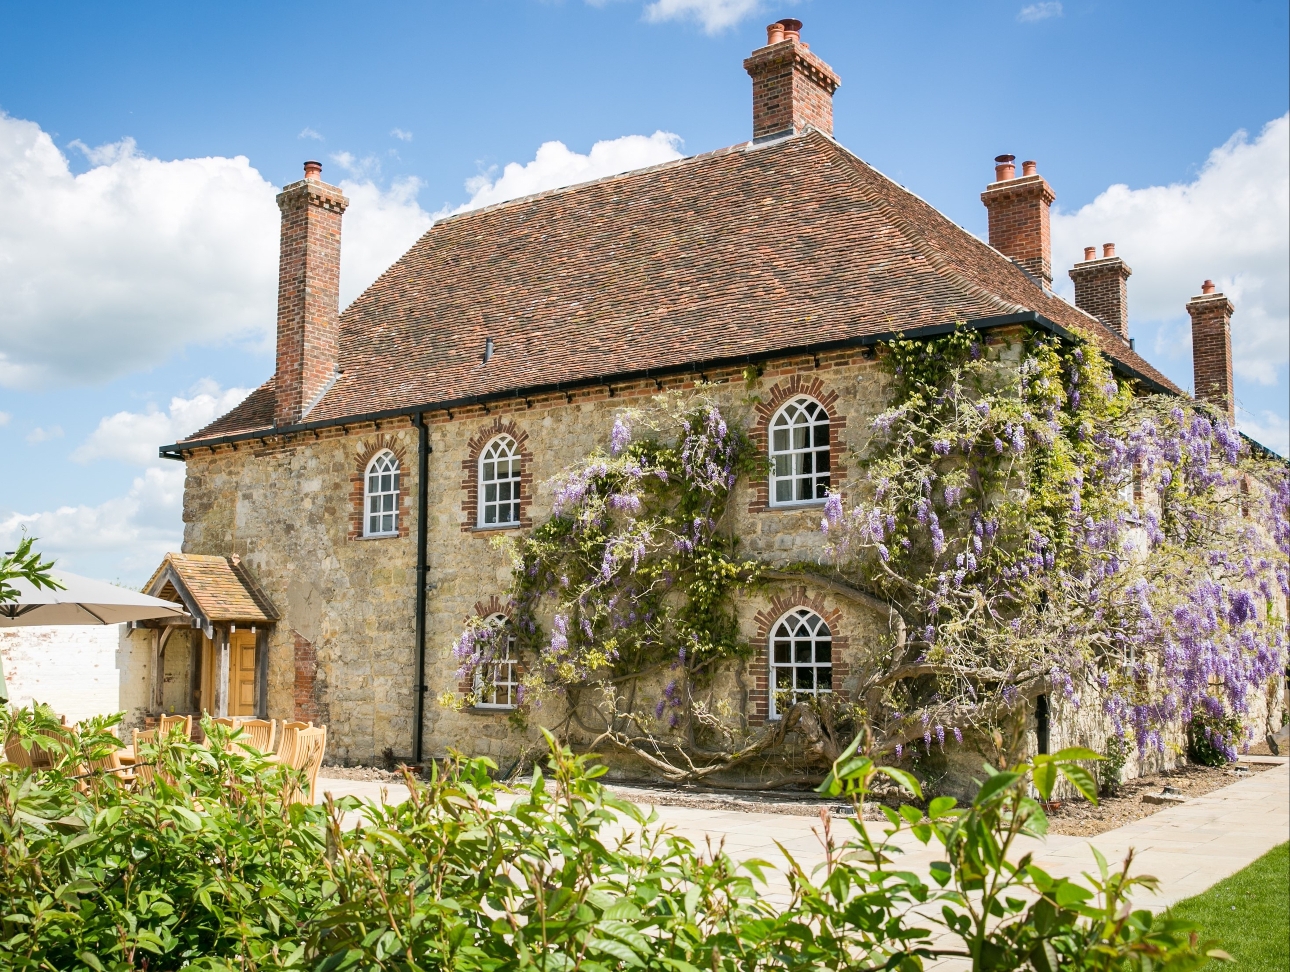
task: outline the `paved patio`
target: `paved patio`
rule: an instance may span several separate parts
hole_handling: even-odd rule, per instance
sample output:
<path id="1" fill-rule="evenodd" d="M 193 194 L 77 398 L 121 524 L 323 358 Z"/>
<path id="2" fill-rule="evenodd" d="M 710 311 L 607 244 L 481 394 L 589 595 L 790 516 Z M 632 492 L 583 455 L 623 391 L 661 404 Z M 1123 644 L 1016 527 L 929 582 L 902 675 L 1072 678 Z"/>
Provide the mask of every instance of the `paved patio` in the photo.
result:
<path id="1" fill-rule="evenodd" d="M 1045 842 L 1031 841 L 1038 864 L 1058 876 L 1074 876 L 1097 869 L 1088 845 L 1096 845 L 1113 867 L 1132 847 L 1137 851 L 1134 873 L 1155 875 L 1161 882 L 1160 894 L 1139 896 L 1134 903 L 1157 911 L 1202 891 L 1250 863 L 1290 837 L 1290 765 L 1282 762 L 1276 767 L 1095 837 L 1049 836 Z M 761 858 L 777 865 L 783 860 L 776 841 L 808 871 L 824 861 L 819 818 L 762 812 L 657 806 L 658 822 L 695 842 L 701 849 L 709 839 L 715 845 L 722 842 L 735 859 Z M 403 785 L 319 778 L 320 790 L 339 796 L 349 793 L 366 799 L 398 802 L 407 796 Z M 897 841 L 906 868 L 927 875 L 929 864 L 940 857 L 935 848 L 924 847 L 905 832 Z M 852 825 L 844 818 L 833 818 L 834 837 L 844 840 Z M 767 893 L 772 900 L 782 897 L 787 889 L 782 879 L 773 882 Z M 883 824 L 869 824 L 880 834 Z"/>

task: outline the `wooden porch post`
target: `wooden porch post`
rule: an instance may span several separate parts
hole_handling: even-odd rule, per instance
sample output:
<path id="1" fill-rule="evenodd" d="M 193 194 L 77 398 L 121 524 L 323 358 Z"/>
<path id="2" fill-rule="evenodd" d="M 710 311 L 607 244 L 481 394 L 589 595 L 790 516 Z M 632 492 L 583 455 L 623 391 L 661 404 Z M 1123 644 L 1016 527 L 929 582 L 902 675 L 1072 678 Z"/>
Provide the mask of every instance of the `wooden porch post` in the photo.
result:
<path id="1" fill-rule="evenodd" d="M 215 664 L 213 693 L 214 697 L 214 709 L 213 716 L 217 718 L 228 717 L 228 689 L 230 656 L 229 631 L 227 626 L 220 626 L 216 629 L 215 648 Z"/>
<path id="2" fill-rule="evenodd" d="M 161 645 L 162 629 L 158 628 L 151 629 L 152 637 L 152 653 L 149 680 L 149 708 L 150 714 L 155 716 L 159 714 L 161 709 L 162 679 L 161 665 L 162 661 L 162 649 Z"/>
<path id="3" fill-rule="evenodd" d="M 256 686 L 255 690 L 256 706 L 256 716 L 260 719 L 268 719 L 267 681 L 268 675 L 268 629 L 260 625 L 256 632 Z"/>

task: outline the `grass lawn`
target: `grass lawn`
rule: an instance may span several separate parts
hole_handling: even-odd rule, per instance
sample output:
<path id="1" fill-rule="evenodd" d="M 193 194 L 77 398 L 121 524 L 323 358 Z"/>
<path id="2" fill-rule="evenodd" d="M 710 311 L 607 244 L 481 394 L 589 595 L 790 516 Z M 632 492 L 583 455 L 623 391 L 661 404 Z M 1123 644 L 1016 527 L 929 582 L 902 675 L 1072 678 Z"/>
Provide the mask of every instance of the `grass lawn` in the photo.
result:
<path id="1" fill-rule="evenodd" d="M 1202 938 L 1216 937 L 1224 949 L 1236 959 L 1235 964 L 1223 967 L 1244 972 L 1286 972 L 1290 967 L 1290 844 L 1281 844 L 1250 865 L 1201 894 L 1178 903 L 1172 910 L 1175 916 L 1198 923 Z M 1210 970 L 1220 966 L 1211 962 Z"/>

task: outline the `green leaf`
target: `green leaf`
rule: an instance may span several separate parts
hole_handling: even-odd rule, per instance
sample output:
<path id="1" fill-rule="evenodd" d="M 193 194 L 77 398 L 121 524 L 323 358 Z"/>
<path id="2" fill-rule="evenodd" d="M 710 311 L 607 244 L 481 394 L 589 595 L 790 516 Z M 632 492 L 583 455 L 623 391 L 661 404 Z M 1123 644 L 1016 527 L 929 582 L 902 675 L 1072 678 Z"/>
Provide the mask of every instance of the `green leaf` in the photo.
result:
<path id="1" fill-rule="evenodd" d="M 1066 881 L 1057 887 L 1055 898 L 1060 907 L 1071 908 L 1078 905 L 1092 897 L 1092 892 L 1079 885 Z"/>
<path id="2" fill-rule="evenodd" d="M 1067 747 L 1053 754 L 1051 758 L 1055 761 L 1084 760 L 1102 761 L 1106 757 L 1089 749 L 1077 746 L 1075 747 Z"/>
<path id="3" fill-rule="evenodd" d="M 935 861 L 930 863 L 929 868 L 931 876 L 938 886 L 945 887 L 953 875 L 950 865 L 946 862 L 942 861 Z"/>
<path id="4" fill-rule="evenodd" d="M 923 814 L 921 810 L 909 805 L 902 805 L 899 809 L 899 815 L 911 824 L 917 824 L 921 822 L 923 818 Z"/>
<path id="5" fill-rule="evenodd" d="M 644 967 L 644 964 L 638 956 L 635 951 L 622 942 L 612 939 L 592 938 L 588 944 L 589 948 L 612 956 L 628 966 L 635 967 Z"/>
<path id="6" fill-rule="evenodd" d="M 937 819 L 954 808 L 957 804 L 956 798 L 949 796 L 940 796 L 933 799 L 930 803 L 927 812 L 928 819 Z"/>
<path id="7" fill-rule="evenodd" d="M 889 766 L 879 766 L 876 771 L 889 777 L 917 797 L 921 799 L 923 795 L 919 782 L 912 774 L 898 768 Z"/>
<path id="8" fill-rule="evenodd" d="M 94 953 L 88 951 L 84 951 L 78 954 L 79 960 L 97 972 L 104 972 L 104 967 L 99 959 Z"/>
<path id="9" fill-rule="evenodd" d="M 1044 800 L 1050 799 L 1052 791 L 1057 779 L 1057 766 L 1051 761 L 1035 764 L 1032 771 L 1032 778 L 1036 788 Z"/>
<path id="10" fill-rule="evenodd" d="M 1087 769 L 1077 764 L 1062 763 L 1058 765 L 1060 771 L 1077 789 L 1087 799 L 1096 806 L 1098 802 L 1096 780 Z"/>
<path id="11" fill-rule="evenodd" d="M 1021 774 L 1009 771 L 1010 772 L 998 772 L 988 778 L 978 792 L 973 801 L 973 807 L 979 807 L 1020 778 Z"/>

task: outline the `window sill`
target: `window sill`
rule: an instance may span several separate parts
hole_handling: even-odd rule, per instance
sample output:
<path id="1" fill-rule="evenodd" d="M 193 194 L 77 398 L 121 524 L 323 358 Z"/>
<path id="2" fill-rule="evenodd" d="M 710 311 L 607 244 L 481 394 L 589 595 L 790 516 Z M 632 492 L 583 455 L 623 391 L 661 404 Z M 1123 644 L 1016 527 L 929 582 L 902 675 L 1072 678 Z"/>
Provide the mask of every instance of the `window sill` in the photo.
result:
<path id="1" fill-rule="evenodd" d="M 504 524 L 476 525 L 470 529 L 475 532 L 492 532 L 508 530 L 516 530 L 524 528 L 522 523 L 508 523 Z"/>
<path id="2" fill-rule="evenodd" d="M 356 538 L 357 540 L 366 541 L 373 541 L 399 538 L 403 535 L 398 531 L 394 532 L 377 534 L 363 535 Z"/>
<path id="3" fill-rule="evenodd" d="M 765 509 L 773 511 L 790 511 L 817 508 L 821 508 L 826 505 L 827 500 L 823 499 L 814 500 L 800 501 L 788 503 L 768 503 Z"/>
<path id="4" fill-rule="evenodd" d="M 504 714 L 508 714 L 516 710 L 516 706 L 507 706 L 478 704 L 462 710 L 466 713 L 481 716 Z"/>

